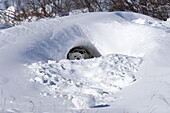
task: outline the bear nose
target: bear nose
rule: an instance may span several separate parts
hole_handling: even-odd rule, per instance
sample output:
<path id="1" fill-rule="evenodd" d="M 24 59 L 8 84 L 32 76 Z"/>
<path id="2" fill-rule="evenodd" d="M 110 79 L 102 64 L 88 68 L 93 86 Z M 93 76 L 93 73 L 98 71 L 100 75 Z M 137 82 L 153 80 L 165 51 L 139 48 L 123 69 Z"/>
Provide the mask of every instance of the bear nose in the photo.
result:
<path id="1" fill-rule="evenodd" d="M 80 58 L 77 58 L 77 60 L 80 60 Z"/>

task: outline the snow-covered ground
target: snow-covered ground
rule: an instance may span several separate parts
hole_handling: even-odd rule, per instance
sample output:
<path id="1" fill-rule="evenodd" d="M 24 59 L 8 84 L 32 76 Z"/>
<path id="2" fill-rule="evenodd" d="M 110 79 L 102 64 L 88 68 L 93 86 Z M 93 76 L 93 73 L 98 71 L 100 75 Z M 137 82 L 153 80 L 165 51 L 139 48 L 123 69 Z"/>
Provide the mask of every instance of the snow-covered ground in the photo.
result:
<path id="1" fill-rule="evenodd" d="M 142 58 L 135 58 L 123 55 L 117 55 L 112 54 L 114 55 L 110 55 L 103 57 L 99 58 L 95 58 L 91 60 L 71 61 L 67 60 L 63 60 L 57 63 L 54 61 L 48 61 L 48 63 L 44 63 L 40 62 L 38 63 L 34 63 L 29 66 L 29 68 L 33 70 L 34 73 L 27 72 L 33 77 L 30 80 L 33 82 L 37 82 L 41 84 L 46 85 L 49 90 L 42 92 L 42 96 L 52 95 L 56 98 L 63 97 L 67 99 L 65 100 L 69 100 L 72 101 L 76 108 L 86 108 L 99 106 L 108 104 L 109 102 L 114 100 L 114 93 L 120 90 L 124 87 L 127 86 L 137 80 L 133 73 L 137 71 L 137 69 L 142 62 Z M 85 95 L 91 95 L 93 100 L 94 101 L 81 101 L 87 98 L 86 97 Z M 77 99 L 77 96 L 81 96 L 82 99 Z M 75 103 L 75 99 L 76 97 L 76 101 Z"/>
<path id="2" fill-rule="evenodd" d="M 92 13 L 73 15 L 65 17 L 50 19 L 46 19 L 9 28 L 0 30 L 0 112 L 5 113 L 69 113 L 80 112 L 121 113 L 170 113 L 170 60 L 169 61 L 170 53 L 169 49 L 170 47 L 170 20 L 164 22 L 139 14 L 128 12 L 116 12 L 114 13 Z M 85 46 L 91 49 L 94 54 L 97 50 L 102 56 L 97 58 L 82 60 L 66 60 L 67 54 L 71 48 L 81 45 Z"/>

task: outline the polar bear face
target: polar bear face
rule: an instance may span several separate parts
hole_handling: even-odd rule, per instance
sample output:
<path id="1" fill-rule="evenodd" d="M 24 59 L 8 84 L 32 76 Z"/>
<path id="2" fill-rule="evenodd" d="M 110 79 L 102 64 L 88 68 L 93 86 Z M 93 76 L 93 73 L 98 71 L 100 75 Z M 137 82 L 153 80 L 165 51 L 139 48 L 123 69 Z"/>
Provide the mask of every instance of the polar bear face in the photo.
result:
<path id="1" fill-rule="evenodd" d="M 73 60 L 74 60 L 77 59 L 75 60 L 86 59 L 91 58 L 90 55 L 85 49 L 81 48 L 76 48 L 72 50 L 68 55 L 68 59 Z"/>
<path id="2" fill-rule="evenodd" d="M 79 60 L 84 58 L 83 54 L 82 54 L 78 52 L 72 52 L 74 53 L 69 53 L 69 59 L 72 60 Z"/>

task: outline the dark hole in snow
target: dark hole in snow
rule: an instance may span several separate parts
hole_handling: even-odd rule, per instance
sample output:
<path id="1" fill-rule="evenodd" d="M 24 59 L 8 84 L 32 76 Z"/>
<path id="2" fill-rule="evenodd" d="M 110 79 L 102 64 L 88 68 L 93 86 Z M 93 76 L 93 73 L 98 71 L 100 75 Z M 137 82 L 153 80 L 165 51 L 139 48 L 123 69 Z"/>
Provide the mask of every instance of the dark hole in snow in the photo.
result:
<path id="1" fill-rule="evenodd" d="M 75 60 L 88 59 L 96 57 L 100 57 L 101 55 L 95 47 L 91 46 L 78 46 L 73 48 L 68 52 L 67 57 L 67 59 L 71 60 Z"/>
<path id="2" fill-rule="evenodd" d="M 51 80 L 49 84 L 51 85 L 55 85 L 57 84 L 52 81 Z"/>
<path id="3" fill-rule="evenodd" d="M 106 104 L 104 105 L 98 105 L 91 107 L 94 108 L 100 108 L 105 107 L 109 107 L 111 105 Z"/>
<path id="4" fill-rule="evenodd" d="M 49 81 L 47 80 L 43 80 L 43 83 L 47 83 Z"/>

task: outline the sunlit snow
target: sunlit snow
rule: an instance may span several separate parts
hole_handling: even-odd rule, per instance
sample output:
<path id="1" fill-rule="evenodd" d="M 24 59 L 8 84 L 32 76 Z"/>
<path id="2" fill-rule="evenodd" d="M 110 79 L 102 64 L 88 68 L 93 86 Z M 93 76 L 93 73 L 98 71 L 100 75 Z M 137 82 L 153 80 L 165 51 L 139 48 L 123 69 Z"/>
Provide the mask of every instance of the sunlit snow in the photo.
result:
<path id="1" fill-rule="evenodd" d="M 36 22 L 28 23 L 9 28 L 7 28 L 1 22 L 0 39 L 0 112 L 5 113 L 74 113 L 81 112 L 94 113 L 98 112 L 103 113 L 170 113 L 170 69 L 170 50 L 170 20 L 164 22 L 144 15 L 128 12 L 116 12 L 112 13 L 92 13 L 73 15 L 60 18 L 58 17 L 51 19 L 43 19 Z M 81 45 L 85 46 L 88 48 L 92 49 L 92 53 L 98 51 L 101 55 L 101 57 L 85 60 L 67 60 L 67 54 L 72 48 Z"/>

